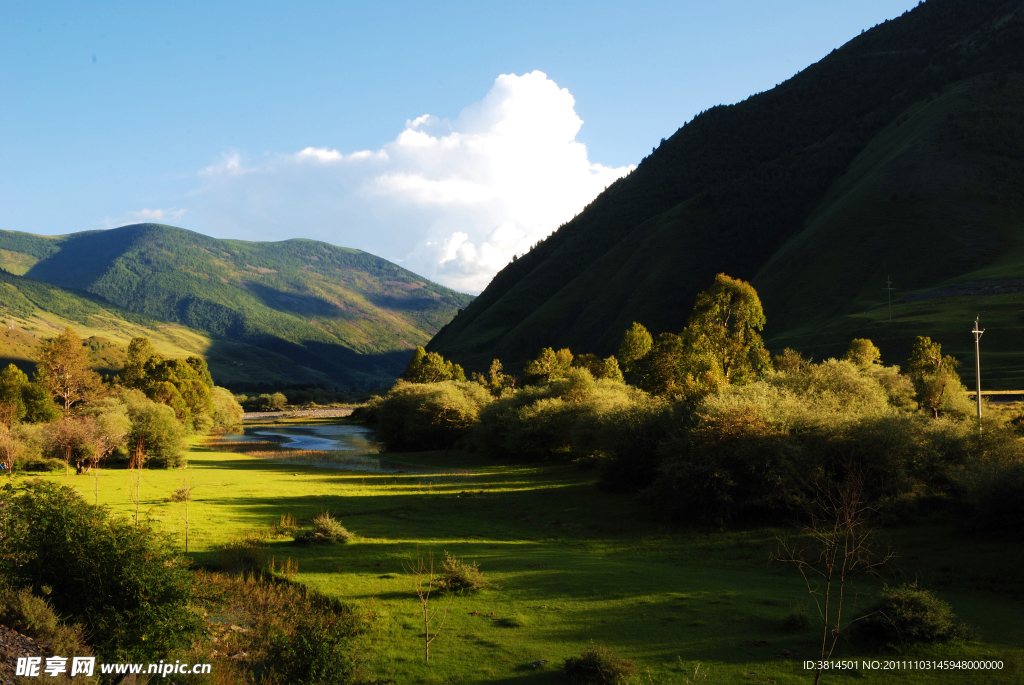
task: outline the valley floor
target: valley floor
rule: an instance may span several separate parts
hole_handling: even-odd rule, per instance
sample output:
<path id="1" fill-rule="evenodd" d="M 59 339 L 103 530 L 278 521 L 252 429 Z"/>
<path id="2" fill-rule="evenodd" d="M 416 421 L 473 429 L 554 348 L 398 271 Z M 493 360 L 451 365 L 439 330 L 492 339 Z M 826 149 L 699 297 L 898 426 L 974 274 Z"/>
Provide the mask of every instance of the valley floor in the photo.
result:
<path id="1" fill-rule="evenodd" d="M 817 654 L 814 629 L 793 635 L 780 629 L 783 619 L 798 605 L 814 611 L 801 578 L 792 570 L 768 564 L 774 532 L 765 528 L 713 533 L 660 526 L 631 498 L 600 493 L 595 487 L 596 473 L 565 465 L 509 465 L 458 452 L 399 455 L 401 473 L 356 472 L 277 463 L 237 453 L 238 446 L 197 439 L 189 454 L 189 470 L 144 472 L 142 515 L 183 541 L 184 508 L 168 499 L 186 477 L 196 484 L 190 512 L 190 552 L 196 564 L 217 565 L 220 546 L 252 529 L 265 529 L 287 512 L 305 522 L 321 511 L 331 511 L 357 538 L 347 545 L 299 547 L 286 538 L 264 544 L 264 561 L 298 563 L 298 581 L 372 610 L 377 618 L 361 649 L 371 675 L 401 683 L 561 683 L 561 663 L 596 642 L 638 662 L 638 683 L 690 683 L 696 671 L 700 683 L 808 683 L 813 679 L 802 663 Z M 940 526 L 885 531 L 900 553 L 901 581 L 917 579 L 950 603 L 959 616 L 977 628 L 978 639 L 965 644 L 920 649 L 899 659 L 1002 660 L 1000 671 L 883 671 L 860 667 L 826 674 L 825 683 L 1018 683 L 1024 681 L 1024 595 L 1022 544 L 963 540 Z M 455 598 L 441 636 L 432 644 L 430 665 L 423 664 L 423 625 L 419 605 L 403 567 L 418 553 L 439 562 L 445 552 L 476 563 L 496 587 Z M 106 470 L 99 479 L 99 501 L 124 515 L 133 515 L 124 470 Z M 93 478 L 57 473 L 44 476 L 76 486 L 92 502 Z M 881 583 L 859 581 L 861 607 Z M 839 658 L 885 660 L 885 656 L 842 651 Z M 432 606 L 443 607 L 442 598 L 433 596 Z M 548 665 L 535 669 L 529 665 L 541 659 Z"/>

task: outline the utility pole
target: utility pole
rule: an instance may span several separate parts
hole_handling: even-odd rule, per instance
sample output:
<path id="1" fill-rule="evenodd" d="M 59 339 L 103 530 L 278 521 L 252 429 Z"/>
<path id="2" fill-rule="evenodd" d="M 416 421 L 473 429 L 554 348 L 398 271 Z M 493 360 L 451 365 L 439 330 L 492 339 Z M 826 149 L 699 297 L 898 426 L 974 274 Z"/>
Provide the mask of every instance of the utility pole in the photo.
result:
<path id="1" fill-rule="evenodd" d="M 887 274 L 887 287 L 883 289 L 887 291 L 888 299 L 889 322 L 891 322 L 891 293 L 894 289 L 891 285 L 891 279 Z"/>
<path id="2" fill-rule="evenodd" d="M 980 370 L 980 339 L 985 329 L 979 329 L 979 317 L 976 317 L 975 325 L 972 333 L 974 334 L 976 346 L 976 388 L 977 414 L 979 421 L 979 428 L 982 415 L 981 393 Z"/>

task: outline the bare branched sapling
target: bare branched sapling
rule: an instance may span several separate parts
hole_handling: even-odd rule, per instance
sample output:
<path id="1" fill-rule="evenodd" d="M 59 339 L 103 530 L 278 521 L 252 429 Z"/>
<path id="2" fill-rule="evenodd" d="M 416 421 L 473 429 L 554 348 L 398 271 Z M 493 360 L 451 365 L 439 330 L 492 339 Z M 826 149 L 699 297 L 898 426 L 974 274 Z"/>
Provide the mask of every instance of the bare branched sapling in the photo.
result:
<path id="1" fill-rule="evenodd" d="M 144 443 L 142 437 L 140 436 L 130 459 L 128 467 L 129 479 L 128 486 L 129 496 L 134 506 L 135 512 L 135 528 L 139 526 L 142 471 L 145 461 Z"/>
<path id="2" fill-rule="evenodd" d="M 435 566 L 432 551 L 428 553 L 427 559 L 423 558 L 417 546 L 416 558 L 405 563 L 404 567 L 406 572 L 413 580 L 413 591 L 420 601 L 424 625 L 424 651 L 425 663 L 429 663 L 430 645 L 439 635 L 449 614 L 454 595 L 449 592 L 447 600 L 442 609 L 440 622 L 431 635 L 431 625 L 439 612 L 436 606 L 432 609 L 429 604 L 431 592 L 437 587 Z"/>
<path id="3" fill-rule="evenodd" d="M 800 573 L 822 621 L 822 627 L 819 664 L 814 676 L 815 685 L 821 681 L 821 663 L 829 661 L 839 640 L 849 576 L 856 574 L 876 574 L 895 556 L 889 548 L 883 555 L 872 552 L 874 532 L 868 523 L 872 509 L 864 502 L 863 481 L 857 474 L 849 473 L 843 483 L 837 486 L 814 482 L 815 497 L 808 509 L 808 523 L 800 527 L 803 535 L 795 539 L 779 535 L 777 552 L 773 556 L 774 561 L 794 565 Z"/>
<path id="4" fill-rule="evenodd" d="M 195 480 L 195 472 L 187 463 L 183 468 L 183 473 L 181 481 L 181 485 L 171 496 L 172 501 L 179 503 L 180 507 L 180 516 L 184 524 L 184 540 L 185 546 L 184 550 L 187 554 L 189 549 L 190 525 L 190 504 L 193 498 L 193 492 L 198 486 Z"/>

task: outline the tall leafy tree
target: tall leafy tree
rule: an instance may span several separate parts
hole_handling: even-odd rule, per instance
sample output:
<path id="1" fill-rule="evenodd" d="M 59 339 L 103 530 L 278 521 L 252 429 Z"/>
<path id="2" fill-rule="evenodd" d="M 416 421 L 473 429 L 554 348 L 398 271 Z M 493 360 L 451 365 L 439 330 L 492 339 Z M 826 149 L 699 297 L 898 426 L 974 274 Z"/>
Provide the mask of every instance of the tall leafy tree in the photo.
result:
<path id="1" fill-rule="evenodd" d="M 873 343 L 870 339 L 862 338 L 856 338 L 851 341 L 849 348 L 842 359 L 850 361 L 862 368 L 867 368 L 875 364 L 881 364 L 881 352 Z"/>
<path id="2" fill-rule="evenodd" d="M 705 355 L 720 367 L 723 376 L 731 383 L 745 382 L 771 362 L 760 335 L 766 321 L 760 300 L 755 289 L 747 282 L 719 273 L 710 288 L 698 295 L 684 335 L 698 357 Z"/>
<path id="3" fill-rule="evenodd" d="M 653 343 L 653 337 L 642 324 L 634 322 L 630 328 L 626 331 L 619 348 L 618 359 L 622 366 L 622 370 L 628 373 L 632 371 L 635 363 L 642 359 L 651 351 Z"/>
<path id="4" fill-rule="evenodd" d="M 129 343 L 126 362 L 121 374 L 121 383 L 126 387 L 141 390 L 151 399 L 171 407 L 174 411 L 177 419 L 185 426 L 197 429 L 209 428 L 214 412 L 212 393 L 214 384 L 205 361 L 193 355 L 185 359 L 167 359 L 158 354 L 148 338 L 136 337 Z"/>
<path id="5" fill-rule="evenodd" d="M 524 370 L 527 382 L 536 384 L 549 382 L 554 379 L 564 377 L 572 367 L 573 355 L 567 347 L 555 352 L 551 347 L 543 349 L 535 359 L 527 363 Z"/>
<path id="6" fill-rule="evenodd" d="M 954 401 L 955 396 L 965 392 L 956 369 L 960 364 L 953 356 L 942 354 L 940 343 L 931 341 L 930 337 L 917 336 L 909 361 L 909 369 L 920 406 L 932 411 L 934 418 L 938 418 L 941 410 Z"/>
<path id="7" fill-rule="evenodd" d="M 413 383 L 432 383 L 450 380 L 459 381 L 465 381 L 466 379 L 464 371 L 461 366 L 443 358 L 440 354 L 433 352 L 426 352 L 424 348 L 418 346 L 414 351 L 413 356 L 406 368 L 402 377 L 406 380 Z"/>
<path id="8" fill-rule="evenodd" d="M 77 334 L 69 327 L 58 336 L 43 343 L 40 348 L 40 359 L 37 365 L 37 379 L 51 393 L 63 410 L 65 416 L 69 416 L 76 405 L 95 396 L 102 389 L 102 381 L 99 375 L 89 368 L 88 354 Z"/>

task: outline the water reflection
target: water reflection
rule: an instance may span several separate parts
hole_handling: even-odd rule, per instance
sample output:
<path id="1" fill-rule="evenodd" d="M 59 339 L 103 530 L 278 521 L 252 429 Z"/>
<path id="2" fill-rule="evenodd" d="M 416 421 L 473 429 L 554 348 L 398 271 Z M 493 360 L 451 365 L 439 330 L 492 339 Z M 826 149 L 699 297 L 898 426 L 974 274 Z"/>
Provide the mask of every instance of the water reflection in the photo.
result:
<path id="1" fill-rule="evenodd" d="M 245 443 L 252 442 L 254 450 L 244 454 L 274 462 L 348 470 L 399 473 L 408 472 L 409 466 L 380 458 L 381 446 L 375 439 L 374 430 L 362 426 L 345 424 L 325 424 L 319 425 L 290 424 L 279 426 L 258 426 L 245 428 L 243 435 L 223 435 L 224 442 Z M 266 449 L 267 442 L 273 443 L 273 449 Z"/>

